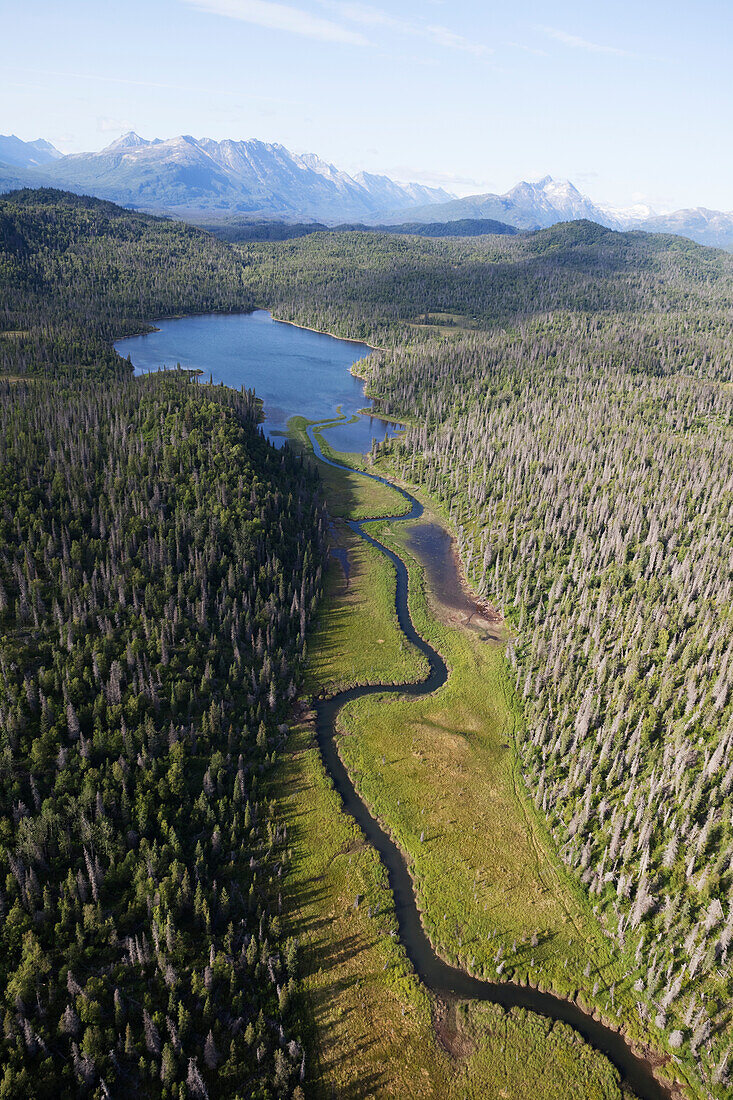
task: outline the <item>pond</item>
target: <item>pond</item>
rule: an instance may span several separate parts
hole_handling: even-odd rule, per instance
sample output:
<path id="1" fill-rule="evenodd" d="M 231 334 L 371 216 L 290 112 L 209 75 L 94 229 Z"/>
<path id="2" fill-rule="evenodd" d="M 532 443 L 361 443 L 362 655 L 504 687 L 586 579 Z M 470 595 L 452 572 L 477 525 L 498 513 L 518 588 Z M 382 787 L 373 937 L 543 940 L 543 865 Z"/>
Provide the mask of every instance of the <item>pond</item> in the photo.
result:
<path id="1" fill-rule="evenodd" d="M 236 388 L 253 389 L 264 404 L 264 432 L 276 445 L 282 442 L 289 417 L 299 414 L 316 421 L 343 413 L 347 418 L 369 404 L 364 395 L 364 383 L 349 372 L 352 365 L 368 356 L 372 349 L 366 344 L 344 340 L 276 320 L 267 311 L 259 310 L 246 314 L 214 314 L 159 321 L 154 332 L 117 341 L 115 347 L 120 356 L 129 356 L 137 374 L 179 366 L 202 371 L 202 378 Z M 335 449 L 363 453 L 369 450 L 374 436 L 380 441 L 400 429 L 375 416 L 359 416 L 356 423 L 327 430 L 325 436 Z"/>

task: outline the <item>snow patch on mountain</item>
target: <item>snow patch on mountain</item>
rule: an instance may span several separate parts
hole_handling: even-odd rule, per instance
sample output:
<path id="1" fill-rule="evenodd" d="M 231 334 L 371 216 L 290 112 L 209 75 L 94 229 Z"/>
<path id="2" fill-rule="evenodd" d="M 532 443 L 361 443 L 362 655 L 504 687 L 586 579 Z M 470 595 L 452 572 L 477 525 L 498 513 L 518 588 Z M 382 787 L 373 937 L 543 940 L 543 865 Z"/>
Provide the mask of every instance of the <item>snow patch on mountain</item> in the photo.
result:
<path id="1" fill-rule="evenodd" d="M 186 134 L 169 139 L 147 140 L 130 131 L 99 152 L 66 157 L 52 166 L 51 173 L 59 185 L 146 208 L 183 212 L 198 210 L 317 220 L 329 223 L 371 219 L 391 209 L 404 209 L 417 203 L 443 202 L 451 197 L 447 192 L 414 184 L 399 184 L 385 177 L 362 174 L 355 178 L 311 153 L 295 154 L 280 144 L 270 144 L 254 139 L 245 141 L 198 139 Z"/>

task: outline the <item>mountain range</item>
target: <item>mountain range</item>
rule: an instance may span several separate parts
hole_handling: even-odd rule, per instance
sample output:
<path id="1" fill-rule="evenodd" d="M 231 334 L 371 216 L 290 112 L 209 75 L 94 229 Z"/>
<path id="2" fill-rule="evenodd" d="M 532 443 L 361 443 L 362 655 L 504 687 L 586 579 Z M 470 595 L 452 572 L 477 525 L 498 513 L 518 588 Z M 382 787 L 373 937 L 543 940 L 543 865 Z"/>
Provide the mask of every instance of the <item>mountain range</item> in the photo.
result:
<path id="1" fill-rule="evenodd" d="M 495 219 L 524 230 L 550 227 L 558 222 L 584 219 L 618 230 L 642 230 L 646 232 L 669 233 L 687 237 L 703 244 L 733 250 L 733 212 L 714 211 L 701 207 L 662 214 L 655 213 L 650 207 L 641 205 L 627 209 L 594 203 L 569 181 L 559 181 L 547 176 L 533 183 L 523 181 L 504 194 L 483 194 L 464 197 L 413 209 L 408 212 L 411 221 L 447 222 L 460 219 Z M 405 211 L 384 220 L 392 223 L 405 220 Z"/>
<path id="2" fill-rule="evenodd" d="M 523 230 L 534 230 L 565 221 L 586 219 L 616 230 L 634 229 L 682 235 L 704 244 L 733 250 L 733 214 L 700 207 L 660 214 L 645 206 L 623 209 L 606 204 L 596 204 L 569 181 L 545 177 L 535 182 L 522 181 L 504 194 L 481 194 L 458 198 L 439 188 L 395 181 L 386 176 L 361 172 L 352 176 L 312 154 L 294 154 L 281 145 L 254 141 L 196 139 L 190 136 L 147 140 L 131 131 L 99 152 L 63 155 L 44 139 L 26 143 L 15 136 L 0 136 L 0 191 L 28 187 L 50 186 L 97 196 L 143 210 L 187 216 L 235 217 L 296 222 L 318 221 L 330 226 L 356 222 L 391 225 L 490 221 Z"/>
<path id="3" fill-rule="evenodd" d="M 410 210 L 410 218 L 414 220 L 449 221 L 468 218 L 496 220 L 526 230 L 545 228 L 560 221 L 584 219 L 607 225 L 607 216 L 602 209 L 582 194 L 568 181 L 556 181 L 549 175 L 535 183 L 521 182 L 503 195 L 489 193 L 457 198 L 444 202 Z M 387 221 L 399 220 L 396 215 Z"/>
<path id="4" fill-rule="evenodd" d="M 14 135 L 0 135 L 0 164 L 25 168 L 33 168 L 43 166 L 63 157 L 62 153 L 55 148 L 52 144 L 44 139 L 40 139 L 30 142 L 25 142 Z"/>
<path id="5" fill-rule="evenodd" d="M 296 218 L 335 221 L 372 219 L 383 213 L 451 199 L 447 191 L 411 183 L 399 184 L 384 176 L 360 173 L 353 177 L 311 154 L 295 155 L 281 145 L 252 140 L 246 141 L 199 139 L 186 135 L 166 140 L 146 140 L 131 131 L 100 152 L 63 156 L 44 164 L 40 172 L 30 158 L 23 166 L 19 158 L 7 163 L 26 170 L 17 177 L 20 186 L 48 184 L 148 210 L 168 211 L 183 215 L 190 211 L 247 214 L 256 217 Z M 6 176 L 0 163 L 0 182 Z M 4 147 L 0 138 L 0 162 Z"/>

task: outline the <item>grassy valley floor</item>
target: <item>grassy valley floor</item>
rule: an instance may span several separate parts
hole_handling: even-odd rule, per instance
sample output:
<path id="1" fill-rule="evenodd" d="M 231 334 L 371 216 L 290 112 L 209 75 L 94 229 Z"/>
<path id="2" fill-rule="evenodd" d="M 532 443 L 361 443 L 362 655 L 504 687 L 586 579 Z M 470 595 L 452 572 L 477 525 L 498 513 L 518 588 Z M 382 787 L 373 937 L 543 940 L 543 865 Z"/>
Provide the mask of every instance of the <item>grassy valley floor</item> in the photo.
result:
<path id="1" fill-rule="evenodd" d="M 584 988 L 588 1002 L 615 999 L 603 1016 L 614 1020 L 630 963 L 615 953 L 587 904 L 565 874 L 525 793 L 512 742 L 518 717 L 505 674 L 504 646 L 459 626 L 425 585 L 423 572 L 404 548 L 405 525 L 376 523 L 369 531 L 398 550 L 410 569 L 410 606 L 415 627 L 442 653 L 451 671 L 447 684 L 434 695 L 422 698 L 372 697 L 357 699 L 340 713 L 340 751 L 367 804 L 408 854 L 426 927 L 440 954 L 479 975 L 531 981 L 571 995 Z M 293 930 L 305 945 L 305 992 L 310 1008 L 318 1060 L 306 1077 L 315 1096 L 548 1097 L 608 1098 L 623 1096 L 615 1069 L 568 1028 L 519 1009 L 508 1013 L 490 1004 L 436 1005 L 415 977 L 397 938 L 391 895 L 380 860 L 342 809 L 320 759 L 307 702 L 281 767 L 285 812 L 293 858 L 287 905 Z M 341 563 L 332 562 L 324 603 L 308 644 L 310 695 L 356 684 L 423 679 L 427 668 L 421 655 L 401 637 L 394 609 L 394 579 L 388 562 L 343 525 L 338 528 L 338 541 L 348 553 L 348 577 Z M 321 465 L 331 516 L 364 516 L 398 513 L 403 498 L 382 485 Z M 296 438 L 305 446 L 302 421 L 295 425 Z"/>

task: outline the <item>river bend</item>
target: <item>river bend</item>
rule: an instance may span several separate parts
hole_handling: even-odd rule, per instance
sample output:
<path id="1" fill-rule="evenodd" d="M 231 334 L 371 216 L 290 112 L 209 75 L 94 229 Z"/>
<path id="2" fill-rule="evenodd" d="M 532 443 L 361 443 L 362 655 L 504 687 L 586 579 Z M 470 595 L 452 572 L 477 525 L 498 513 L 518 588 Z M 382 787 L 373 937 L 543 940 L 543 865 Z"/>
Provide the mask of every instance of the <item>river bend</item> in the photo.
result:
<path id="1" fill-rule="evenodd" d="M 655 1077 L 648 1061 L 637 1056 L 623 1036 L 581 1009 L 575 1002 L 511 982 L 492 982 L 477 978 L 441 958 L 432 946 L 423 926 L 412 879 L 404 854 L 373 816 L 358 793 L 337 749 L 336 722 L 339 711 L 348 702 L 362 696 L 391 693 L 419 696 L 434 692 L 446 682 L 448 673 L 444 660 L 416 631 L 408 609 L 408 575 L 406 565 L 397 554 L 364 531 L 363 525 L 374 520 L 349 521 L 350 529 L 389 558 L 396 571 L 395 605 L 398 622 L 406 638 L 426 656 L 430 670 L 428 677 L 419 683 L 379 684 L 352 688 L 315 703 L 317 743 L 326 769 L 348 812 L 377 851 L 387 871 L 389 884 L 393 894 L 400 939 L 419 979 L 437 996 L 445 1000 L 478 1000 L 496 1003 L 505 1008 L 520 1007 L 572 1026 L 588 1043 L 606 1056 L 640 1100 L 671 1100 L 672 1092 Z M 408 492 L 379 476 L 344 466 L 324 456 L 315 434 L 316 426 L 309 425 L 307 430 L 315 455 L 324 463 L 380 482 L 400 493 L 412 506 L 409 512 L 399 516 L 377 517 L 392 522 L 418 519 L 424 511 L 420 502 Z"/>

